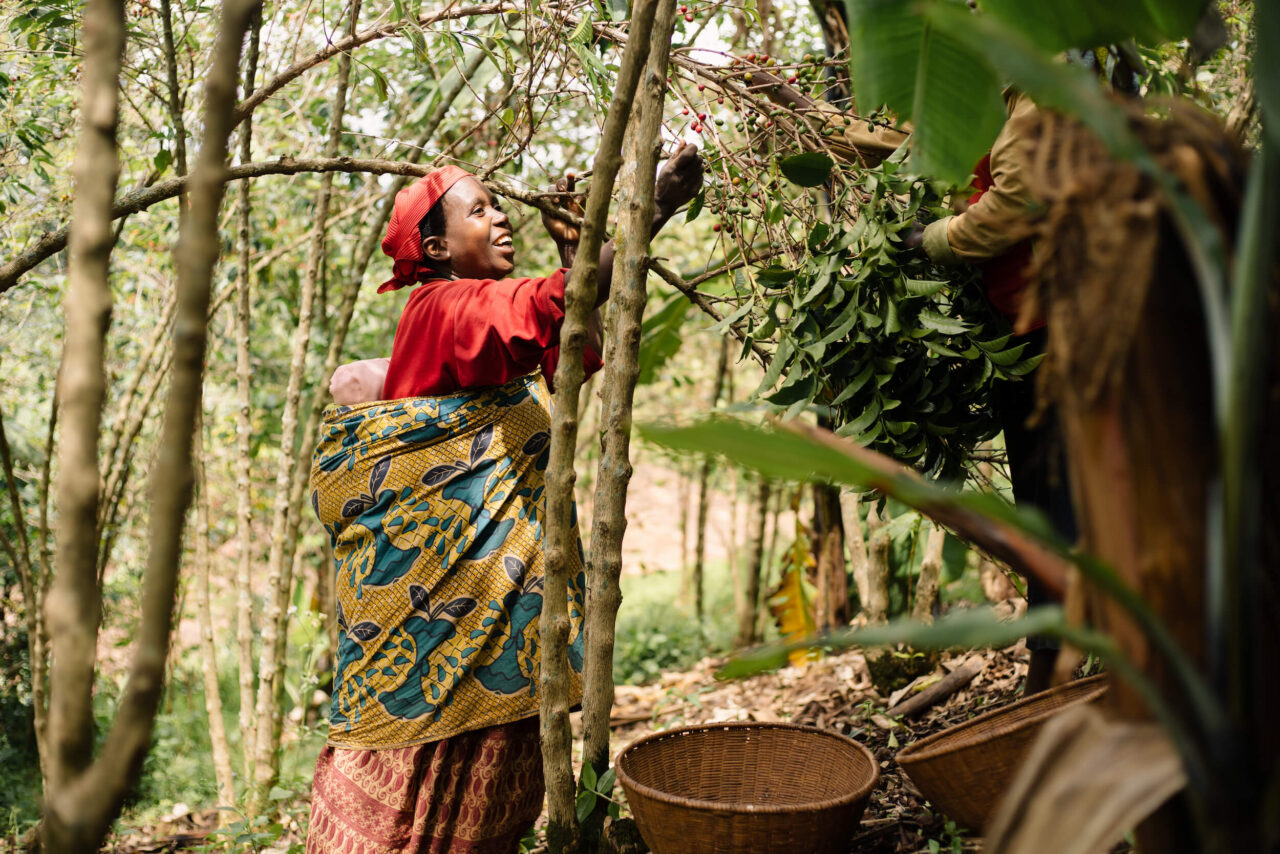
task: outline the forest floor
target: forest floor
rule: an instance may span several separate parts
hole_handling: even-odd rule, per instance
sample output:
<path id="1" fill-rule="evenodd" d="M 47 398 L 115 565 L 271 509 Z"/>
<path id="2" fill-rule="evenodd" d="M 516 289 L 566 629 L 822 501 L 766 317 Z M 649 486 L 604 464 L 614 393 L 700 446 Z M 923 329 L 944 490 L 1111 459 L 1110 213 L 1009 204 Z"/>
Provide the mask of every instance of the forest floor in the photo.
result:
<path id="1" fill-rule="evenodd" d="M 1005 650 L 987 650 L 942 657 L 935 669 L 906 688 L 885 697 L 873 687 L 863 654 L 856 650 L 734 682 L 718 682 L 713 675 L 723 660 L 705 659 L 688 670 L 665 673 L 659 681 L 645 686 L 618 686 L 613 717 L 614 743 L 619 749 L 650 733 L 686 725 L 724 721 L 793 722 L 847 734 L 870 749 L 880 765 L 880 778 L 849 849 L 852 854 L 919 854 L 981 851 L 981 843 L 934 810 L 893 759 L 900 747 L 1019 698 L 1029 654 L 1020 643 Z M 216 810 L 195 810 L 158 825 L 138 829 L 102 850 L 124 854 L 184 850 L 200 847 L 216 820 Z M 986 665 L 966 687 L 912 719 L 890 720 L 883 712 L 913 688 L 923 688 L 976 653 Z M 296 819 L 307 814 L 304 796 L 285 810 L 297 818 L 285 821 L 285 834 L 259 851 L 280 852 L 300 850 Z"/>
<path id="2" fill-rule="evenodd" d="M 970 838 L 933 809 L 893 759 L 898 750 L 912 742 L 1019 698 L 1029 656 L 1021 644 L 1005 650 L 980 651 L 986 665 L 967 687 L 915 718 L 892 721 L 882 713 L 902 694 L 924 686 L 968 659 L 971 652 L 943 658 L 938 667 L 902 691 L 884 697 L 872 684 L 862 651 L 853 651 L 771 673 L 727 683 L 715 681 L 714 670 L 721 661 L 705 660 L 688 672 L 666 674 L 658 684 L 638 687 L 619 686 L 615 708 L 615 742 L 622 747 L 651 732 L 689 724 L 744 720 L 798 723 L 845 734 L 870 748 L 880 766 L 880 777 L 848 851 L 864 854 L 981 850 L 980 842 Z M 649 710 L 645 721 L 624 724 Z"/>

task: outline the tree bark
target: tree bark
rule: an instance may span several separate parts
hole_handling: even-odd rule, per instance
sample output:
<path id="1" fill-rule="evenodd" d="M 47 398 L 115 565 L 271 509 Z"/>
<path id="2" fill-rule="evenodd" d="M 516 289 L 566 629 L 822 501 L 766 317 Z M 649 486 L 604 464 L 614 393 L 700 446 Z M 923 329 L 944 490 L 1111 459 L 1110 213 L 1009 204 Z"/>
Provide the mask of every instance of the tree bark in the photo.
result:
<path id="1" fill-rule="evenodd" d="M 539 684 L 541 710 L 540 727 L 548 803 L 547 842 L 552 854 L 577 850 L 580 839 L 575 814 L 568 713 L 566 650 L 569 630 L 567 608 L 568 552 L 577 546 L 571 539 L 575 473 L 573 453 L 576 446 L 578 401 L 584 374 L 582 362 L 588 319 L 595 303 L 598 262 L 614 180 L 621 165 L 621 148 L 639 78 L 645 63 L 657 1 L 647 0 L 634 4 L 631 25 L 633 38 L 624 52 L 613 97 L 604 124 L 600 147 L 593 165 L 593 175 L 582 227 L 579 253 L 566 288 L 566 312 L 561 331 L 561 350 L 555 373 L 556 388 L 547 474 L 547 537 L 545 585 L 540 627 L 542 656 Z"/>
<path id="2" fill-rule="evenodd" d="M 58 784 L 47 791 L 42 839 L 46 852 L 81 852 L 98 848 L 138 775 L 151 738 L 151 728 L 163 688 L 184 522 L 192 493 L 191 443 L 200 396 L 212 270 L 218 252 L 217 215 L 224 187 L 220 172 L 224 169 L 241 42 L 255 0 L 225 3 L 208 80 L 204 121 L 205 137 L 192 179 L 189 213 L 182 224 L 175 259 L 178 275 L 178 305 L 174 349 L 174 367 L 158 457 L 152 480 L 153 495 L 148 561 L 143 584 L 142 617 L 129 678 L 110 731 L 98 760 L 73 777 L 59 774 Z M 101 607 L 95 586 L 90 583 L 93 561 L 75 553 L 81 584 L 72 586 L 85 593 L 95 612 Z M 98 199 L 97 217 L 102 235 L 111 234 L 106 219 L 110 196 Z M 115 74 L 105 80 L 86 69 L 87 86 L 108 86 L 114 99 Z M 91 459 L 78 473 L 93 481 L 92 494 L 97 492 L 97 459 Z M 121 9 L 117 6 L 111 19 L 123 33 Z M 69 382 L 63 389 L 69 402 L 76 383 Z M 98 393 L 99 410 L 93 413 L 95 440 L 101 397 Z M 81 520 L 92 531 L 92 514 Z M 101 350 L 95 363 L 101 373 Z M 60 562 L 72 560 L 59 553 Z M 51 604 L 51 613 L 63 603 Z M 66 771 L 66 753 L 60 758 Z M 86 509 L 97 512 L 91 501 Z"/>
<path id="3" fill-rule="evenodd" d="M 253 708 L 255 668 L 253 649 L 255 619 L 251 578 L 254 538 L 252 532 L 253 518 L 251 356 L 252 325 L 251 320 L 252 269 L 251 264 L 251 226 L 252 182 L 244 179 L 238 187 L 238 236 L 239 250 L 235 328 L 237 417 L 235 474 L 237 499 L 236 511 L 237 559 L 235 575 L 239 702 L 238 718 L 242 755 L 242 779 L 251 781 L 254 757 L 252 746 L 256 744 L 256 721 Z M 254 90 L 259 54 L 261 11 L 251 19 L 243 79 L 243 91 L 248 98 Z M 249 162 L 252 154 L 252 116 L 247 116 L 240 129 L 239 156 L 241 163 Z"/>
<path id="4" fill-rule="evenodd" d="M 171 1 L 167 0 L 160 0 L 160 13 L 162 28 L 162 46 L 165 63 L 169 116 L 174 125 L 174 145 L 173 160 L 177 175 L 186 175 L 188 170 L 183 95 L 178 80 L 176 51 L 173 35 Z M 186 205 L 181 204 L 180 212 Z"/>
<path id="5" fill-rule="evenodd" d="M 912 613 L 914 619 L 932 623 L 934 606 L 937 601 L 942 564 L 942 552 L 946 536 L 945 529 L 932 523 L 916 586 L 916 593 Z"/>
<path id="6" fill-rule="evenodd" d="M 308 255 L 309 261 L 299 300 L 299 314 L 281 423 L 281 457 L 276 479 L 276 490 L 267 583 L 269 602 L 264 618 L 262 666 L 259 675 L 255 717 L 257 722 L 252 810 L 256 815 L 267 803 L 267 796 L 279 773 L 279 746 L 275 737 L 276 697 L 282 685 L 285 666 L 289 595 L 292 587 L 293 544 L 288 542 L 291 518 L 297 516 L 291 501 L 296 468 L 310 464 L 295 454 L 301 393 L 311 335 L 316 290 L 325 248 L 333 172 L 323 173 L 316 198 L 314 236 Z M 341 54 L 325 155 L 335 158 L 340 145 L 351 66 L 351 53 Z M 349 11 L 349 33 L 354 34 L 360 10 L 360 0 L 351 0 Z"/>
<path id="7" fill-rule="evenodd" d="M 154 361 L 161 357 L 177 303 L 171 297 L 166 303 L 159 319 L 138 360 L 138 368 L 131 377 L 120 399 L 101 457 L 100 470 L 100 488 L 104 496 L 110 496 L 114 491 L 113 480 L 120 476 L 115 473 L 120 466 L 116 463 L 117 453 L 128 436 L 137 434 L 131 419 L 141 419 L 140 410 L 146 408 L 138 406 L 137 396 L 141 387 L 143 378 L 154 375 Z M 105 522 L 106 506 L 100 513 L 100 525 Z M 127 456 L 130 451 L 126 450 L 123 455 Z"/>
<path id="8" fill-rule="evenodd" d="M 838 488 L 815 483 L 813 490 L 815 505 L 815 548 L 817 563 L 819 597 L 815 608 L 819 630 L 846 624 L 849 620 L 848 607 L 848 580 L 841 526 L 841 512 Z"/>
<path id="9" fill-rule="evenodd" d="M 771 484 L 762 478 L 759 485 L 755 506 L 757 513 L 743 585 L 743 600 L 737 614 L 737 632 L 734 643 L 735 648 L 748 647 L 758 642 L 759 606 L 763 558 L 771 492 Z"/>
<path id="10" fill-rule="evenodd" d="M 862 523 L 859 505 L 859 493 L 851 489 L 842 489 L 839 496 L 845 543 L 847 544 L 849 561 L 859 601 L 859 606 L 864 609 L 869 598 L 868 565 L 867 545 L 862 532 Z"/>
<path id="11" fill-rule="evenodd" d="M 218 678 L 217 650 L 215 645 L 209 580 L 211 573 L 209 497 L 205 470 L 202 426 L 198 420 L 193 455 L 196 480 L 197 512 L 195 585 L 196 603 L 200 634 L 199 644 L 206 711 L 208 719 L 219 807 L 235 807 L 235 793 L 229 747 L 223 714 L 223 707 Z M 223 810 L 219 815 L 218 826 L 225 825 L 228 814 Z"/>
<path id="12" fill-rule="evenodd" d="M 683 606 L 688 604 L 688 575 L 690 568 L 688 561 L 689 549 L 689 515 L 690 494 L 692 482 L 683 466 L 678 473 L 677 488 L 677 499 L 679 504 L 678 517 L 678 524 L 680 536 L 680 552 L 678 570 L 680 577 L 678 600 Z"/>
<path id="13" fill-rule="evenodd" d="M 0 459 L 18 540 L 16 546 L 4 539 L 5 549 L 19 578 L 19 584 L 22 594 L 30 664 L 33 718 L 37 751 L 43 780 L 47 779 L 46 741 L 46 698 L 45 689 L 46 667 L 46 650 L 43 642 L 44 630 L 41 608 L 43 597 L 42 580 L 36 569 L 27 535 L 26 517 L 17 488 L 11 452 L 4 426 L 3 417 L 0 413 Z"/>
<path id="14" fill-rule="evenodd" d="M 45 797 L 52 803 L 92 761 L 94 722 L 91 703 L 101 605 L 97 587 L 98 441 L 105 391 L 104 346 L 112 308 L 108 277 L 112 238 L 110 209 L 117 182 L 116 130 L 118 115 L 118 82 L 125 41 L 123 0 L 89 0 L 85 7 L 83 28 L 84 60 L 80 139 L 74 164 L 75 194 L 70 232 L 71 253 L 65 310 L 66 328 L 59 396 L 64 407 L 57 482 L 58 523 L 55 539 L 55 578 L 45 603 L 55 665 L 51 671 L 49 707 L 49 773 Z M 59 836 L 46 836 L 48 842 L 57 842 Z"/>
<path id="15" fill-rule="evenodd" d="M 869 506 L 867 515 L 868 535 L 868 551 L 867 574 L 868 597 L 864 605 L 868 624 L 874 625 L 886 622 L 889 603 L 888 599 L 889 555 L 890 539 L 876 501 Z"/>
<path id="16" fill-rule="evenodd" d="M 147 420 L 168 372 L 170 355 L 167 346 L 149 346 L 121 401 L 116 424 L 109 434 L 108 449 L 113 458 L 103 458 L 102 464 L 108 471 L 103 481 L 99 514 L 99 536 L 97 578 L 100 586 L 112 554 L 125 501 L 124 497 L 133 473 L 132 459 L 137 440 Z M 156 331 L 158 345 L 166 343 L 163 339 L 171 329 L 173 312 L 177 305 L 175 300 L 167 308 Z M 140 382 L 145 375 L 147 382 L 139 397 Z"/>
<path id="17" fill-rule="evenodd" d="M 616 619 L 622 598 L 620 584 L 627 491 L 633 469 L 629 455 L 634 391 L 639 374 L 638 358 L 646 300 L 647 256 L 655 209 L 654 191 L 661 134 L 666 70 L 675 17 L 676 0 L 658 0 L 649 55 L 624 142 L 623 164 L 619 177 L 621 212 L 615 237 L 616 250 L 605 339 L 602 412 L 603 432 L 593 507 L 593 519 L 587 568 L 583 717 L 584 763 L 592 764 L 598 780 L 609 768 L 610 729 L 609 720 L 614 698 L 613 661 Z M 595 850 L 609 802 L 600 798 L 582 829 L 585 850 Z"/>
<path id="18" fill-rule="evenodd" d="M 706 532 L 709 504 L 709 484 L 712 461 L 710 456 L 705 456 L 699 469 L 697 515 L 696 520 L 694 561 L 691 576 L 691 584 L 693 592 L 695 620 L 700 632 L 703 628 L 704 606 L 704 573 L 706 542 Z M 728 363 L 728 348 L 727 339 L 721 339 L 709 409 L 714 410 L 717 405 L 723 389 Z"/>

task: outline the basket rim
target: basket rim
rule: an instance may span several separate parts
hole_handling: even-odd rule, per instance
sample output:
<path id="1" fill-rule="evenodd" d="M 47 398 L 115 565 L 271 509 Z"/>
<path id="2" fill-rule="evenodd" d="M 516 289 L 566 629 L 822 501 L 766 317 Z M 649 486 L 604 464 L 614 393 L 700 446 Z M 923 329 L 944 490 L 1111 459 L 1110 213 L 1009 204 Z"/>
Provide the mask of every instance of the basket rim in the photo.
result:
<path id="1" fill-rule="evenodd" d="M 1104 672 L 1069 682 L 982 714 L 907 745 L 896 754 L 895 759 L 899 764 L 927 761 L 972 745 L 964 743 L 949 745 L 944 743 L 957 735 L 981 726 L 993 720 L 1042 701 L 1051 694 L 1065 693 L 1069 689 L 1087 689 L 1077 698 L 1059 707 L 1055 711 L 1080 703 L 1092 701 L 1106 691 L 1108 674 Z M 1029 727 L 1043 725 L 1044 718 L 1026 718 L 1011 723 L 1001 732 L 1006 735 Z"/>
<path id="2" fill-rule="evenodd" d="M 846 735 L 816 727 L 782 722 L 726 721 L 725 722 L 690 725 L 649 734 L 632 742 L 619 753 L 614 765 L 618 780 L 641 795 L 664 804 L 730 815 L 748 815 L 795 814 L 819 811 L 852 804 L 868 797 L 880 780 L 880 766 L 869 748 Z M 672 794 L 638 782 L 627 773 L 624 767 L 624 760 L 627 754 L 651 742 L 663 740 L 681 734 L 724 729 L 786 730 L 814 733 L 848 743 L 864 754 L 872 772 L 867 782 L 851 793 L 840 797 L 800 804 L 785 805 L 736 803 L 689 798 Z"/>

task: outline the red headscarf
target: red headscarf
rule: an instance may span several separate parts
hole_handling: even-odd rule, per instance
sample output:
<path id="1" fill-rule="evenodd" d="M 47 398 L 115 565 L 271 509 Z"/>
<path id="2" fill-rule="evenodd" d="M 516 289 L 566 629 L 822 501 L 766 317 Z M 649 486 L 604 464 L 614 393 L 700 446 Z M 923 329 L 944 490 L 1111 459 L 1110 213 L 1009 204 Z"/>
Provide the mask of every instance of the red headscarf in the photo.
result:
<path id="1" fill-rule="evenodd" d="M 394 260 L 393 277 L 378 288 L 378 294 L 428 280 L 433 274 L 429 266 L 422 263 L 421 238 L 419 228 L 422 219 L 456 182 L 472 175 L 459 167 L 450 165 L 433 171 L 396 194 L 393 210 L 382 245 L 383 252 Z"/>

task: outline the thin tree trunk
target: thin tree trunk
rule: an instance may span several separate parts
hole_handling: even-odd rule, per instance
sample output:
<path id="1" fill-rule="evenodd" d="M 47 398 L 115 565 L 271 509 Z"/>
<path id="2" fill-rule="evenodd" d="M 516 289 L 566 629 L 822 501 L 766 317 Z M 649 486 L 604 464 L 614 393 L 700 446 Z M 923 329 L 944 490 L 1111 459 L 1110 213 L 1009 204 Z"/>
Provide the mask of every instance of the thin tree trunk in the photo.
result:
<path id="1" fill-rule="evenodd" d="M 100 758 L 80 774 L 66 775 L 68 753 L 59 751 L 57 784 L 47 791 L 43 836 L 45 850 L 53 852 L 96 851 L 141 770 L 163 686 L 185 516 L 192 494 L 191 443 L 200 396 L 212 270 L 217 254 L 217 212 L 221 202 L 226 155 L 242 36 L 256 1 L 225 3 L 208 81 L 204 122 L 205 136 L 196 170 L 192 174 L 189 214 L 183 222 L 174 260 L 178 271 L 178 318 L 175 325 L 174 366 L 158 457 L 152 480 L 153 495 L 148 562 L 143 583 L 142 614 L 131 672 Z M 79 580 L 63 601 L 49 603 L 51 615 L 74 600 L 77 592 L 90 603 L 94 617 L 89 634 L 95 634 L 101 602 L 93 580 L 94 562 L 87 552 L 76 554 L 73 541 L 71 558 L 59 553 L 59 565 L 71 565 L 68 581 Z M 114 100 L 116 74 L 96 75 L 90 72 L 96 50 L 87 48 L 85 79 L 88 87 L 109 85 Z M 96 215 L 103 235 L 108 234 L 109 196 L 99 199 Z M 92 458 L 76 474 L 94 482 L 90 495 L 97 494 L 97 460 Z M 77 418 L 75 433 L 92 417 L 96 441 L 96 424 L 100 411 L 102 382 L 98 379 L 97 411 Z M 81 521 L 90 533 L 96 509 L 91 501 L 66 505 L 90 511 Z M 123 33 L 122 9 L 103 10 L 111 23 Z M 64 391 L 69 408 L 82 402 L 71 403 L 77 383 L 69 379 Z M 76 647 L 71 644 L 69 662 L 55 654 L 55 670 L 75 661 Z M 53 734 L 66 725 L 66 718 L 50 724 Z M 94 115 L 94 99 L 86 98 L 86 115 Z M 58 533 L 72 529 L 63 516 Z M 96 365 L 101 376 L 102 354 L 98 349 Z M 69 357 L 65 366 L 69 370 L 78 360 Z M 105 288 L 105 252 L 101 284 Z M 63 641 L 55 627 L 54 642 Z"/>
<path id="2" fill-rule="evenodd" d="M 28 538 L 26 518 L 17 488 L 11 452 L 4 426 L 3 417 L 0 413 L 0 459 L 18 540 L 16 546 L 4 539 L 5 548 L 18 575 L 22 594 L 30 663 L 33 717 L 37 751 L 43 780 L 46 774 L 45 741 L 46 712 L 45 701 L 45 652 L 42 640 L 44 628 L 41 613 L 41 580 L 36 571 Z M 0 537 L 5 536 L 0 528 Z"/>
<path id="3" fill-rule="evenodd" d="M 542 654 L 540 677 L 540 728 L 548 804 L 547 842 L 552 854 L 577 850 L 579 837 L 575 812 L 568 705 L 567 645 L 569 625 L 567 609 L 568 555 L 577 545 L 571 541 L 575 472 L 573 456 L 577 438 L 577 406 L 584 375 L 582 362 L 589 316 L 595 303 L 598 262 L 613 185 L 621 163 L 621 148 L 635 93 L 649 48 L 650 35 L 657 5 L 656 0 L 634 3 L 631 29 L 633 37 L 625 48 L 614 93 L 604 124 L 584 216 L 579 251 L 566 290 L 566 312 L 561 331 L 561 350 L 555 373 L 556 388 L 547 474 L 547 535 L 545 585 L 540 627 Z"/>
<path id="4" fill-rule="evenodd" d="M 816 610 L 820 629 L 847 624 L 849 619 L 848 608 L 848 580 L 840 518 L 839 490 L 835 487 L 815 484 L 813 488 L 815 507 L 815 548 L 817 563 L 819 598 Z"/>
<path id="5" fill-rule="evenodd" d="M 932 523 L 916 587 L 916 595 L 912 613 L 914 619 L 931 622 L 933 609 L 938 597 L 939 582 L 942 568 L 942 551 L 945 543 L 946 533 L 944 529 Z"/>
<path id="6" fill-rule="evenodd" d="M 173 155 L 175 170 L 178 175 L 187 175 L 186 132 L 184 118 L 183 94 L 178 81 L 175 43 L 173 36 L 171 0 L 161 0 L 162 45 L 166 66 L 166 83 L 168 91 L 168 110 L 170 118 L 174 125 L 174 148 Z M 180 215 L 185 206 L 185 198 L 180 203 Z"/>
<path id="7" fill-rule="evenodd" d="M 56 376 L 52 395 L 38 495 L 38 540 L 37 551 L 41 568 L 40 575 L 34 584 L 34 600 L 28 604 L 35 612 L 36 635 L 32 642 L 32 671 L 34 719 L 42 782 L 49 781 L 47 679 L 48 675 L 50 642 L 44 608 L 53 573 L 53 562 L 49 547 L 49 496 L 60 402 L 58 390 L 60 381 Z"/>
<path id="8" fill-rule="evenodd" d="M 198 421 L 193 453 L 196 481 L 197 509 L 195 593 L 200 633 L 199 644 L 206 710 L 208 718 L 218 800 L 217 805 L 221 807 L 233 807 L 236 802 L 229 746 L 223 715 L 223 706 L 220 692 L 209 582 L 211 572 L 209 500 L 204 460 L 203 431 Z M 219 826 L 224 825 L 229 814 L 222 810 L 219 815 Z"/>
<path id="9" fill-rule="evenodd" d="M 727 555 L 728 569 L 732 584 L 735 611 L 740 608 L 744 593 L 740 576 L 738 535 L 739 497 L 740 481 L 738 469 L 734 468 L 730 470 L 730 489 L 729 528 L 727 540 Z"/>
<path id="10" fill-rule="evenodd" d="M 101 604 L 97 586 L 98 442 L 105 391 L 104 346 L 112 308 L 108 277 L 112 237 L 110 212 L 117 181 L 118 161 L 115 144 L 118 109 L 118 81 L 125 40 L 123 0 L 87 0 L 83 26 L 84 59 L 80 139 L 74 164 L 75 194 L 71 226 L 68 292 L 64 302 L 66 329 L 59 395 L 65 408 L 57 478 L 58 520 L 55 542 L 56 575 L 45 604 L 55 663 L 50 678 L 49 735 L 50 759 L 45 798 L 51 805 L 91 763 L 94 727 L 92 693 Z M 48 835 L 50 825 L 60 824 L 58 811 L 52 809 L 45 818 L 46 843 L 67 842 L 58 834 Z"/>
<path id="11" fill-rule="evenodd" d="M 123 442 L 126 448 L 121 456 L 128 459 L 130 438 L 138 434 L 133 422 L 145 418 L 145 406 L 138 406 L 137 397 L 143 378 L 153 376 L 155 359 L 161 358 L 177 302 L 171 297 L 166 303 L 148 341 L 138 360 L 138 366 L 120 398 L 113 424 L 107 436 L 101 459 L 101 495 L 110 496 L 115 490 L 115 482 L 120 476 L 118 472 L 117 454 Z M 100 524 L 105 524 L 105 516 L 110 506 L 110 501 L 105 501 L 100 513 Z"/>
<path id="12" fill-rule="evenodd" d="M 139 370 L 146 371 L 149 381 L 140 399 L 135 399 L 131 404 L 128 421 L 122 428 L 118 461 L 106 483 L 99 514 L 100 521 L 100 541 L 98 553 L 97 579 L 100 587 L 112 554 L 119 529 L 118 521 L 124 514 L 122 510 L 132 471 L 132 457 L 138 438 L 152 410 L 153 405 L 165 380 L 170 367 L 169 356 L 166 350 L 162 349 L 158 351 L 159 363 L 156 367 L 147 366 Z"/>
<path id="13" fill-rule="evenodd" d="M 690 494 L 692 482 L 683 466 L 678 473 L 676 492 L 679 506 L 678 515 L 678 524 L 680 536 L 680 550 L 678 568 L 680 583 L 676 601 L 687 607 L 688 602 L 690 565 L 688 561 L 689 549 L 689 515 Z"/>
<path id="14" fill-rule="evenodd" d="M 859 492 L 849 489 L 843 489 L 839 496 L 844 538 L 848 548 L 848 556 L 860 607 L 865 610 L 869 597 L 867 544 L 863 536 L 861 517 L 859 509 Z"/>
<path id="15" fill-rule="evenodd" d="M 252 534 L 253 516 L 251 363 L 251 200 L 252 182 L 244 179 L 239 186 L 238 234 L 239 254 L 237 279 L 236 340 L 236 370 L 237 416 L 235 473 L 237 488 L 236 524 L 237 536 L 237 562 L 235 574 L 239 701 L 238 719 L 242 752 L 242 780 L 252 780 L 253 746 L 256 742 L 256 721 L 253 713 L 255 665 L 253 646 L 255 624 L 251 580 L 254 538 Z M 243 84 L 245 97 L 249 97 L 254 90 L 259 51 L 261 12 L 254 15 L 250 25 Z M 242 163 L 250 161 L 252 153 L 252 116 L 246 116 L 239 136 L 239 158 Z"/>
<path id="16" fill-rule="evenodd" d="M 259 812 L 267 802 L 267 795 L 279 775 L 279 752 L 275 732 L 276 696 L 283 682 L 288 613 L 287 605 L 292 585 L 292 555 L 294 544 L 287 543 L 291 518 L 301 514 L 292 512 L 292 488 L 296 468 L 310 464 L 295 454 L 302 383 L 310 341 L 317 282 L 325 249 L 327 220 L 332 188 L 332 172 L 322 175 L 316 200 L 314 236 L 309 252 L 309 263 L 301 290 L 298 328 L 296 332 L 281 424 L 281 458 L 276 480 L 276 496 L 268 569 L 267 594 L 269 598 L 262 639 L 263 654 L 259 680 L 255 716 L 257 723 L 253 799 L 253 813 Z M 339 60 L 338 73 L 325 156 L 335 157 L 339 148 L 351 67 L 351 54 L 343 53 Z M 354 33 L 360 10 L 360 0 L 351 0 L 349 11 L 349 33 Z"/>
<path id="17" fill-rule="evenodd" d="M 703 459 L 699 474 L 695 551 L 691 582 L 693 590 L 695 619 L 700 632 L 703 628 L 704 604 L 704 573 L 707 519 L 709 507 L 709 484 L 712 459 L 708 456 Z M 728 339 L 721 339 L 713 388 L 709 403 L 709 409 L 715 409 L 722 392 L 728 363 Z"/>
<path id="18" fill-rule="evenodd" d="M 765 555 L 765 559 L 762 569 L 762 586 L 768 581 L 766 573 L 774 564 L 778 541 L 780 515 L 788 504 L 785 489 L 779 489 L 774 493 L 773 504 L 770 514 L 770 529 L 768 545 Z"/>
<path id="19" fill-rule="evenodd" d="M 766 532 L 772 488 L 767 480 L 761 479 L 755 505 L 757 512 L 750 553 L 743 582 L 743 599 L 739 606 L 737 614 L 737 632 L 734 643 L 735 649 L 754 645 L 759 639 L 758 627 L 759 621 L 759 603 Z"/>
<path id="20" fill-rule="evenodd" d="M 676 0 L 660 0 L 653 24 L 652 45 L 625 139 L 624 166 L 620 173 L 619 214 L 604 356 L 605 370 L 602 386 L 602 446 L 598 467 L 587 574 L 583 713 L 584 763 L 592 764 L 598 780 L 609 768 L 610 744 L 609 720 L 614 698 L 613 663 L 616 619 L 621 600 L 622 543 L 626 528 L 626 497 L 632 470 L 629 453 L 634 392 L 639 373 L 638 358 L 646 296 L 647 256 L 655 208 L 654 193 L 668 57 L 675 16 Z M 600 798 L 582 830 L 586 850 L 594 850 L 609 804 Z"/>
<path id="21" fill-rule="evenodd" d="M 868 539 L 867 583 L 868 594 L 864 607 L 868 622 L 873 625 L 885 622 L 887 618 L 888 606 L 888 587 L 889 565 L 888 559 L 890 543 L 889 534 L 885 527 L 887 521 L 879 514 L 878 501 L 872 503 L 867 513 Z"/>

